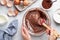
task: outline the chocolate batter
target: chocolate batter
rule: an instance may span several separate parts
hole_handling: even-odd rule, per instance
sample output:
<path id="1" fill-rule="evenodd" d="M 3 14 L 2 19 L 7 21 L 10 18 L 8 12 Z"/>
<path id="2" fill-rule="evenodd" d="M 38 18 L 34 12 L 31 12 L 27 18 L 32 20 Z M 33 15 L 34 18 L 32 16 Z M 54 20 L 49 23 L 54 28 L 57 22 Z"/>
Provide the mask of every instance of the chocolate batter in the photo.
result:
<path id="1" fill-rule="evenodd" d="M 42 4 L 43 8 L 48 9 L 52 6 L 52 1 L 50 0 L 43 0 Z"/>
<path id="2" fill-rule="evenodd" d="M 31 27 L 32 27 L 35 33 L 39 33 L 39 32 L 44 31 L 47 29 L 41 25 L 39 24 L 41 18 L 47 20 L 47 18 L 46 15 L 44 14 L 45 13 L 39 10 L 32 10 L 28 12 L 25 19 L 25 22 L 28 28 L 28 25 L 27 24 L 29 20 L 29 23 Z M 27 20 L 28 20 L 28 21 Z"/>

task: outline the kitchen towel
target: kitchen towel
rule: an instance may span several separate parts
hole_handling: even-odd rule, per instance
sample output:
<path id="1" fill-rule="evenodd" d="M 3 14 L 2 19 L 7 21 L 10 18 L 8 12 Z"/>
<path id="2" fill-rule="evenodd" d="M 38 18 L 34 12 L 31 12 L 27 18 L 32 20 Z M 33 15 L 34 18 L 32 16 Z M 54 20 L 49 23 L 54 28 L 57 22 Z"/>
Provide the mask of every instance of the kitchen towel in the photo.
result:
<path id="1" fill-rule="evenodd" d="M 9 27 L 5 30 L 0 30 L 0 40 L 12 40 L 12 37 L 16 34 L 18 25 L 18 20 L 14 20 L 7 26 Z"/>

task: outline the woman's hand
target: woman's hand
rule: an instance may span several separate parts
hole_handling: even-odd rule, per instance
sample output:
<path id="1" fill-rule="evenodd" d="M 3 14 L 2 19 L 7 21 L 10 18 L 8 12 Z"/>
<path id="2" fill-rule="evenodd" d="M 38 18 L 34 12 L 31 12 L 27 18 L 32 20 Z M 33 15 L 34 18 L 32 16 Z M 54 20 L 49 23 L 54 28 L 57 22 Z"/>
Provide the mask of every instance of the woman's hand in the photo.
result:
<path id="1" fill-rule="evenodd" d="M 47 30 L 47 32 L 49 35 L 49 39 L 47 40 L 57 40 L 58 35 L 56 31 L 53 29 L 49 30 Z"/>
<path id="2" fill-rule="evenodd" d="M 31 40 L 31 38 L 26 28 L 23 26 L 22 29 L 22 35 L 24 39 L 25 40 Z"/>

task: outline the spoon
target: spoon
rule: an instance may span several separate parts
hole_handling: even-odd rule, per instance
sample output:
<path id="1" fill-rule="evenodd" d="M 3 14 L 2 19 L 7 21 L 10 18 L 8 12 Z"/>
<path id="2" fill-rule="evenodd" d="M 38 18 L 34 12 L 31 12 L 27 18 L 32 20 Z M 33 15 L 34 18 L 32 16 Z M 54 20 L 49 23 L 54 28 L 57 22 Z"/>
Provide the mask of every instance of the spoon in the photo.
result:
<path id="1" fill-rule="evenodd" d="M 51 30 L 51 27 L 47 25 L 45 19 L 42 19 L 41 17 L 40 21 L 40 25 L 42 25 L 46 28 L 50 30 Z M 60 34 L 58 34 L 58 32 L 54 29 L 55 30 L 54 34 L 55 32 L 55 37 L 59 37 L 60 39 Z M 38 22 L 38 24 L 39 24 L 39 23 Z"/>

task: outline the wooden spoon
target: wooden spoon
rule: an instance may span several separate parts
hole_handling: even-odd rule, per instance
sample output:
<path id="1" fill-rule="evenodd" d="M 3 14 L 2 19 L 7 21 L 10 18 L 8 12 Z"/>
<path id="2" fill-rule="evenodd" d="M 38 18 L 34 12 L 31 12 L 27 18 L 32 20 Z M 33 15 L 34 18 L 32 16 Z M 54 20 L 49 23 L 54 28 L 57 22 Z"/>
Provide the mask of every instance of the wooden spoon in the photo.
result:
<path id="1" fill-rule="evenodd" d="M 41 21 L 37 23 L 40 25 L 42 25 L 48 29 L 51 30 L 51 27 L 46 24 L 46 20 L 41 18 L 39 21 Z M 58 33 L 54 28 L 55 32 L 54 33 L 56 37 L 60 37 L 60 33 L 59 35 Z"/>
<path id="2" fill-rule="evenodd" d="M 54 28 L 55 32 L 54 31 L 55 35 L 55 36 L 60 38 L 60 34 L 58 34 L 58 33 Z M 44 23 L 42 25 L 48 29 L 51 30 L 50 26 L 49 26 Z"/>

